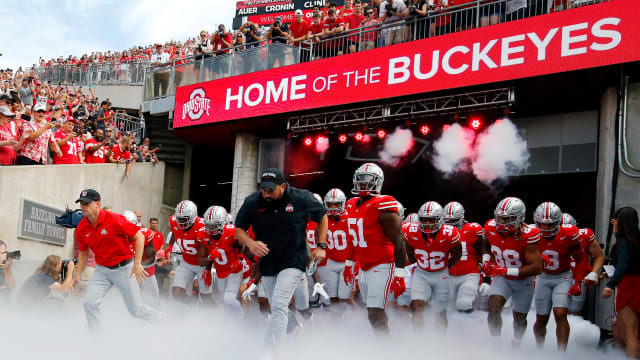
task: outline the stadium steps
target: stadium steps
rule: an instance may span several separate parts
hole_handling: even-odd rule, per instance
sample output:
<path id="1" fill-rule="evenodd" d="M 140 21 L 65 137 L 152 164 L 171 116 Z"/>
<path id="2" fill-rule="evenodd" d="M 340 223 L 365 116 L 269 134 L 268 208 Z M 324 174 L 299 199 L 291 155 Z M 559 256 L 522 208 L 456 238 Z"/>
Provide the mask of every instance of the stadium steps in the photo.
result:
<path id="1" fill-rule="evenodd" d="M 186 143 L 181 139 L 169 132 L 168 127 L 168 119 L 165 117 L 146 117 L 147 137 L 149 137 L 151 141 L 151 149 L 162 143 L 162 149 L 157 154 L 159 160 L 167 163 L 180 164 L 184 164 L 185 160 L 185 151 Z"/>

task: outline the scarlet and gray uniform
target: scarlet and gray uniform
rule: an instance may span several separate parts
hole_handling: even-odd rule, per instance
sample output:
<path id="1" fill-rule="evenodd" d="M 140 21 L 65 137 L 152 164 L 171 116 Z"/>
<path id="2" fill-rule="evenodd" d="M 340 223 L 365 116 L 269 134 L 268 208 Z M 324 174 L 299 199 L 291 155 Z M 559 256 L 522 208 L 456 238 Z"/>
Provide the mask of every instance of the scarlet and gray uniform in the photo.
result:
<path id="1" fill-rule="evenodd" d="M 471 310 L 477 295 L 478 286 L 480 281 L 479 266 L 479 255 L 475 249 L 479 239 L 484 235 L 484 229 L 479 223 L 467 223 L 459 230 L 462 249 L 462 254 L 460 260 L 453 266 L 449 269 L 450 301 L 458 310 L 465 311 Z"/>

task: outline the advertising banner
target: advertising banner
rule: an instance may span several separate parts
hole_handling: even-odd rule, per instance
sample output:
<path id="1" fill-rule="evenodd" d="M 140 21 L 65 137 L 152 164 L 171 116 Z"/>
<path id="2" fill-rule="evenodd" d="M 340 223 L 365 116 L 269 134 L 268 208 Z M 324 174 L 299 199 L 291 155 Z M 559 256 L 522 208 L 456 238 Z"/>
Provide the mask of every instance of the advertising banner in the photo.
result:
<path id="1" fill-rule="evenodd" d="M 636 61 L 640 60 L 640 9 L 636 0 L 618 0 L 535 17 L 376 49 L 211 81 L 177 88 L 173 128 L 206 124 L 230 120 L 300 111 L 450 89 Z"/>

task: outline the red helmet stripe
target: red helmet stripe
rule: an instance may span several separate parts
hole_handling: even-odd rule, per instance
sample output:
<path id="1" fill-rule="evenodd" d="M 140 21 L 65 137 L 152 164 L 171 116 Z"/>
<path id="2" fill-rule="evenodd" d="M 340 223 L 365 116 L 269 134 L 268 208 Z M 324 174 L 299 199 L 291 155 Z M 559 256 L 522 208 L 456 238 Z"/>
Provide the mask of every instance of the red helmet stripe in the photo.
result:
<path id="1" fill-rule="evenodd" d="M 332 192 L 332 198 L 335 202 L 336 193 L 336 190 L 334 189 Z"/>
<path id="2" fill-rule="evenodd" d="M 180 205 L 179 214 L 182 215 L 182 213 L 185 202 L 184 201 L 180 203 Z"/>
<path id="3" fill-rule="evenodd" d="M 426 215 L 429 215 L 431 207 L 432 202 L 428 202 L 427 204 Z"/>
<path id="4" fill-rule="evenodd" d="M 449 212 L 448 210 L 449 214 L 449 217 L 452 217 L 452 210 L 453 206 L 451 203 L 449 206 Z"/>
<path id="5" fill-rule="evenodd" d="M 511 198 L 507 198 L 501 209 L 501 212 L 503 212 L 507 209 L 506 208 L 509 204 L 511 200 Z"/>
<path id="6" fill-rule="evenodd" d="M 369 167 L 369 164 L 366 164 L 364 171 L 366 171 L 364 172 L 368 171 Z"/>
<path id="7" fill-rule="evenodd" d="M 547 202 L 545 204 L 545 215 L 546 219 L 549 219 L 550 217 L 550 204 L 551 203 Z"/>

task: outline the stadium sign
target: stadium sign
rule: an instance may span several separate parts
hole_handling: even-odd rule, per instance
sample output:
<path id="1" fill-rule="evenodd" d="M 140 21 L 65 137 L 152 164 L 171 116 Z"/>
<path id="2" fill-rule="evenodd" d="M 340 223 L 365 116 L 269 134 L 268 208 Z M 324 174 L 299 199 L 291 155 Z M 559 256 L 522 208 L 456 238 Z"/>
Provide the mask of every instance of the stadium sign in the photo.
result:
<path id="1" fill-rule="evenodd" d="M 21 204 L 18 237 L 31 240 L 57 245 L 64 246 L 66 242 L 66 228 L 57 225 L 55 221 L 55 217 L 64 214 L 64 210 L 58 209 L 29 200 L 23 198 Z"/>
<path id="2" fill-rule="evenodd" d="M 250 21 L 259 25 L 269 25 L 274 22 L 276 16 L 282 17 L 283 21 L 287 23 L 294 21 L 294 12 L 298 9 L 302 10 L 306 19 L 311 20 L 312 16 L 312 10 L 314 6 L 318 6 L 322 9 L 324 5 L 324 0 L 244 0 L 236 2 L 236 15 L 233 21 L 233 27 L 237 29 L 244 23 Z M 338 5 L 338 9 L 341 9 L 344 4 L 344 0 L 331 0 Z"/>
<path id="3" fill-rule="evenodd" d="M 175 128 L 313 109 L 503 81 L 610 65 L 640 60 L 640 8 L 635 0 L 619 0 L 570 10 L 382 48 L 242 75 L 177 88 L 174 121 Z M 211 99 L 211 109 L 197 119 L 184 114 L 184 106 L 195 88 L 202 88 L 204 97 Z"/>

